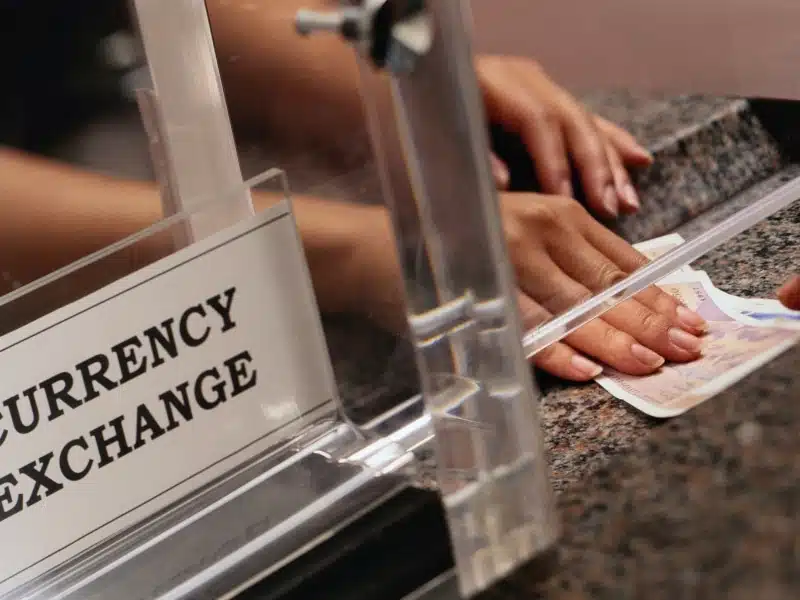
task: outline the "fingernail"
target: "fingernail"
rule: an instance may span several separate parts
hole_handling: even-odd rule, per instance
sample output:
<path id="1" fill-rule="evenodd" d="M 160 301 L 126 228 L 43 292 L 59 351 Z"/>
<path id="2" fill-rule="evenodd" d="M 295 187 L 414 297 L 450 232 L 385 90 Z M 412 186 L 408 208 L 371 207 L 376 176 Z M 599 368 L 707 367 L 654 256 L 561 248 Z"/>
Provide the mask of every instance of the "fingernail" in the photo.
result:
<path id="1" fill-rule="evenodd" d="M 572 184 L 568 181 L 564 181 L 560 187 L 560 195 L 565 197 L 572 198 L 574 194 Z"/>
<path id="2" fill-rule="evenodd" d="M 675 328 L 669 329 L 668 336 L 674 345 L 684 350 L 695 353 L 700 351 L 702 343 L 700 339 L 693 335 L 681 329 Z"/>
<path id="3" fill-rule="evenodd" d="M 676 311 L 678 319 L 683 325 L 688 327 L 691 329 L 697 329 L 703 331 L 707 331 L 708 327 L 708 323 L 697 313 L 683 306 L 679 306 Z"/>
<path id="4" fill-rule="evenodd" d="M 602 373 L 603 369 L 601 366 L 586 358 L 576 354 L 572 356 L 571 361 L 572 366 L 580 373 L 588 378 L 594 378 L 598 376 Z"/>
<path id="5" fill-rule="evenodd" d="M 612 215 L 616 217 L 618 214 L 618 206 L 617 195 L 615 191 L 613 186 L 608 186 L 604 193 L 603 199 L 603 203 L 608 212 Z"/>
<path id="6" fill-rule="evenodd" d="M 631 352 L 635 358 L 645 365 L 652 368 L 657 368 L 661 366 L 665 363 L 665 359 L 658 354 L 639 344 L 633 344 L 631 347 Z"/>
<path id="7" fill-rule="evenodd" d="M 654 158 L 653 154 L 644 148 L 640 146 L 637 147 L 637 152 L 639 153 L 642 158 L 650 163 L 654 162 Z"/>
<path id="8" fill-rule="evenodd" d="M 506 188 L 509 184 L 510 180 L 510 176 L 509 172 L 507 168 L 504 164 L 500 163 L 493 163 L 493 169 L 494 175 L 497 185 L 502 188 Z"/>
<path id="9" fill-rule="evenodd" d="M 622 186 L 621 193 L 621 199 L 626 205 L 635 210 L 638 210 L 641 206 L 638 195 L 632 185 L 628 183 Z"/>

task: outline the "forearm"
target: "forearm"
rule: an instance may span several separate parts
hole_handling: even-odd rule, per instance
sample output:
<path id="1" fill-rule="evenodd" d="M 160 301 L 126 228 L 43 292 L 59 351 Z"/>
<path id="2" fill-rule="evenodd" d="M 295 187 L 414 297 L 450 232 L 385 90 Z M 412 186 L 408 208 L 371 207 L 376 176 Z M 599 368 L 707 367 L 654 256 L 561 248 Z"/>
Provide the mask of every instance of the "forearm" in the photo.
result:
<path id="1" fill-rule="evenodd" d="M 31 281 L 83 257 L 150 225 L 160 217 L 160 205 L 155 188 L 143 183 L 122 181 L 82 171 L 61 164 L 0 147 L 0 258 L 0 270 L 23 282 Z"/>
<path id="2" fill-rule="evenodd" d="M 318 301 L 322 310 L 329 313 L 370 313 L 385 324 L 395 317 L 396 308 L 394 304 L 401 293 L 399 264 L 395 259 L 392 229 L 388 213 L 383 207 L 354 205 L 308 197 L 293 197 L 293 210 L 305 251 Z M 273 201 L 256 195 L 254 201 L 257 207 L 263 202 Z"/>
<path id="3" fill-rule="evenodd" d="M 249 128 L 265 132 L 271 137 L 325 145 L 342 138 L 363 125 L 362 109 L 358 88 L 358 71 L 354 51 L 344 41 L 333 35 L 321 35 L 304 38 L 296 33 L 293 22 L 297 9 L 328 9 L 337 4 L 336 0 L 265 0 L 255 3 L 250 0 L 208 0 L 207 4 L 227 99 L 234 121 Z"/>
<path id="4" fill-rule="evenodd" d="M 7 273 L 15 280 L 29 282 L 88 255 L 156 223 L 163 216 L 157 187 L 149 183 L 122 180 L 93 174 L 54 162 L 0 148 L 0 274 Z M 293 208 L 320 307 L 325 312 L 357 312 L 363 309 L 366 296 L 371 295 L 370 268 L 365 261 L 364 244 L 377 235 L 389 236 L 389 217 L 383 208 L 358 206 L 310 197 L 294 197 Z M 156 236 L 139 248 L 147 260 L 164 255 L 166 248 L 153 246 L 164 241 L 163 236 Z M 254 192 L 256 211 L 277 201 L 274 193 Z"/>

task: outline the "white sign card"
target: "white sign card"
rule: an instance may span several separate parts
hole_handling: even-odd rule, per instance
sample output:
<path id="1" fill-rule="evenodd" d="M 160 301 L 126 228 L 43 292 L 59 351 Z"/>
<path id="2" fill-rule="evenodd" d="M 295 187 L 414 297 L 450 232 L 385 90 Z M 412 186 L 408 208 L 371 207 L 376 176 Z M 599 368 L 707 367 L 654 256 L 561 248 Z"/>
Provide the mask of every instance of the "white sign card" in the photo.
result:
<path id="1" fill-rule="evenodd" d="M 113 534 L 137 522 L 335 410 L 335 383 L 300 241 L 286 203 L 282 203 L 257 216 L 183 250 L 0 339 L 0 596 Z"/>

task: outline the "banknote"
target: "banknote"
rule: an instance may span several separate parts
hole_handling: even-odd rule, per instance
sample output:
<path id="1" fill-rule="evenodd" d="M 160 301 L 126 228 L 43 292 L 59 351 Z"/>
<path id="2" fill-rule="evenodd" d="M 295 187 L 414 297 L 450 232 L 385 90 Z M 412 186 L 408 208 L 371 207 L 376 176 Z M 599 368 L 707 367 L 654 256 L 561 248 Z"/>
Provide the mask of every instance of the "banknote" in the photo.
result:
<path id="1" fill-rule="evenodd" d="M 646 376 L 630 376 L 608 368 L 595 380 L 611 394 L 649 415 L 658 418 L 669 418 L 685 412 L 724 390 L 800 341 L 800 331 L 787 328 L 757 325 L 731 314 L 730 308 L 726 309 L 718 304 L 706 276 L 680 282 L 660 283 L 660 287 L 703 316 L 709 322 L 709 331 L 703 338 L 703 352 L 701 358 L 687 364 L 667 364 L 656 373 Z"/>
<path id="2" fill-rule="evenodd" d="M 738 319 L 754 325 L 768 327 L 772 326 L 800 330 L 800 312 L 788 309 L 775 299 L 753 298 L 743 298 L 732 295 L 714 287 L 712 293 L 716 302 L 728 312 L 735 315 Z M 696 277 L 708 277 L 704 272 L 695 272 Z"/>
<path id="3" fill-rule="evenodd" d="M 650 260 L 654 260 L 665 254 L 686 241 L 680 234 L 671 234 L 645 241 L 634 245 L 634 248 Z M 692 268 L 687 265 L 685 265 L 673 273 L 669 278 L 670 279 L 680 275 L 687 275 L 692 273 Z"/>
<path id="4" fill-rule="evenodd" d="M 783 306 L 777 299 L 743 298 L 726 293 L 715 286 L 705 272 L 693 269 L 687 265 L 662 280 L 662 284 L 684 281 L 694 281 L 700 279 L 704 284 L 718 306 L 724 311 L 735 319 L 755 326 L 778 327 L 800 330 L 800 311 L 793 311 Z M 678 234 L 671 234 L 636 244 L 635 247 L 650 260 L 656 259 L 685 242 L 684 238 Z"/>

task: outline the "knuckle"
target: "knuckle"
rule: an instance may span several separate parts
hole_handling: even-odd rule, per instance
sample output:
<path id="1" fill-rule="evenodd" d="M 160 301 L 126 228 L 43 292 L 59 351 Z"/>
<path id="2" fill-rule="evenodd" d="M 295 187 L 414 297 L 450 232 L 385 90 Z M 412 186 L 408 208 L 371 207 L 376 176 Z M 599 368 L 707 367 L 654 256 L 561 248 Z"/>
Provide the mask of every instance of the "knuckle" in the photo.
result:
<path id="1" fill-rule="evenodd" d="M 640 311 L 639 320 L 643 329 L 646 331 L 654 332 L 659 334 L 664 333 L 668 330 L 669 324 L 666 318 L 661 315 L 646 308 L 642 308 Z"/>
<path id="2" fill-rule="evenodd" d="M 575 144 L 573 151 L 577 160 L 583 163 L 587 162 L 595 164 L 597 168 L 605 172 L 610 176 L 610 172 L 607 155 L 603 144 L 595 132 L 588 130 L 583 130 L 581 136 L 581 144 Z"/>
<path id="3" fill-rule="evenodd" d="M 540 127 L 547 127 L 553 124 L 550 117 L 551 112 L 548 107 L 537 100 L 529 99 L 526 106 L 526 110 L 529 118 Z"/>
<path id="4" fill-rule="evenodd" d="M 523 229 L 518 221 L 513 220 L 505 226 L 505 232 L 506 242 L 510 253 L 513 255 L 521 251 L 524 245 L 525 238 Z"/>
<path id="5" fill-rule="evenodd" d="M 552 211 L 558 215 L 569 214 L 575 211 L 576 207 L 580 207 L 580 204 L 575 200 L 569 197 L 563 196 L 554 196 L 550 202 Z"/>
<path id="6" fill-rule="evenodd" d="M 555 199 L 549 199 L 546 201 L 533 201 L 526 204 L 523 209 L 523 218 L 526 224 L 531 225 L 553 227 L 559 225 L 560 221 L 557 207 L 559 202 Z"/>
<path id="7" fill-rule="evenodd" d="M 628 334 L 609 326 L 604 330 L 602 342 L 605 347 L 612 351 L 618 351 L 629 348 L 634 343 L 634 339 Z"/>
<path id="8" fill-rule="evenodd" d="M 536 359 L 538 363 L 545 364 L 552 364 L 556 360 L 558 355 L 557 348 L 557 344 L 552 344 L 539 351 L 536 355 Z"/>
<path id="9" fill-rule="evenodd" d="M 572 178 L 572 174 L 568 156 L 560 151 L 550 152 L 547 161 L 542 163 L 540 169 L 547 182 L 555 185 L 559 185 L 563 182 L 570 182 Z"/>
<path id="10" fill-rule="evenodd" d="M 655 294 L 655 299 L 653 303 L 654 310 L 657 312 L 665 315 L 674 313 L 679 303 L 677 299 L 669 294 L 668 294 L 657 288 L 654 288 Z"/>
<path id="11" fill-rule="evenodd" d="M 608 288 L 625 279 L 627 275 L 614 264 L 609 262 L 607 262 L 599 266 L 598 273 L 598 282 L 602 289 Z"/>
<path id="12" fill-rule="evenodd" d="M 562 296 L 559 290 L 552 287 L 550 287 L 545 290 L 537 290 L 536 299 L 541 305 L 547 308 L 558 306 Z"/>
<path id="13" fill-rule="evenodd" d="M 591 292 L 585 293 L 571 293 L 562 286 L 551 285 L 543 286 L 536 292 L 536 300 L 544 307 L 551 310 L 559 310 L 572 307 L 582 303 L 592 296 Z"/>
<path id="14" fill-rule="evenodd" d="M 553 129 L 560 128 L 561 122 L 561 116 L 551 105 L 546 105 L 540 107 L 540 118 L 544 125 Z"/>

